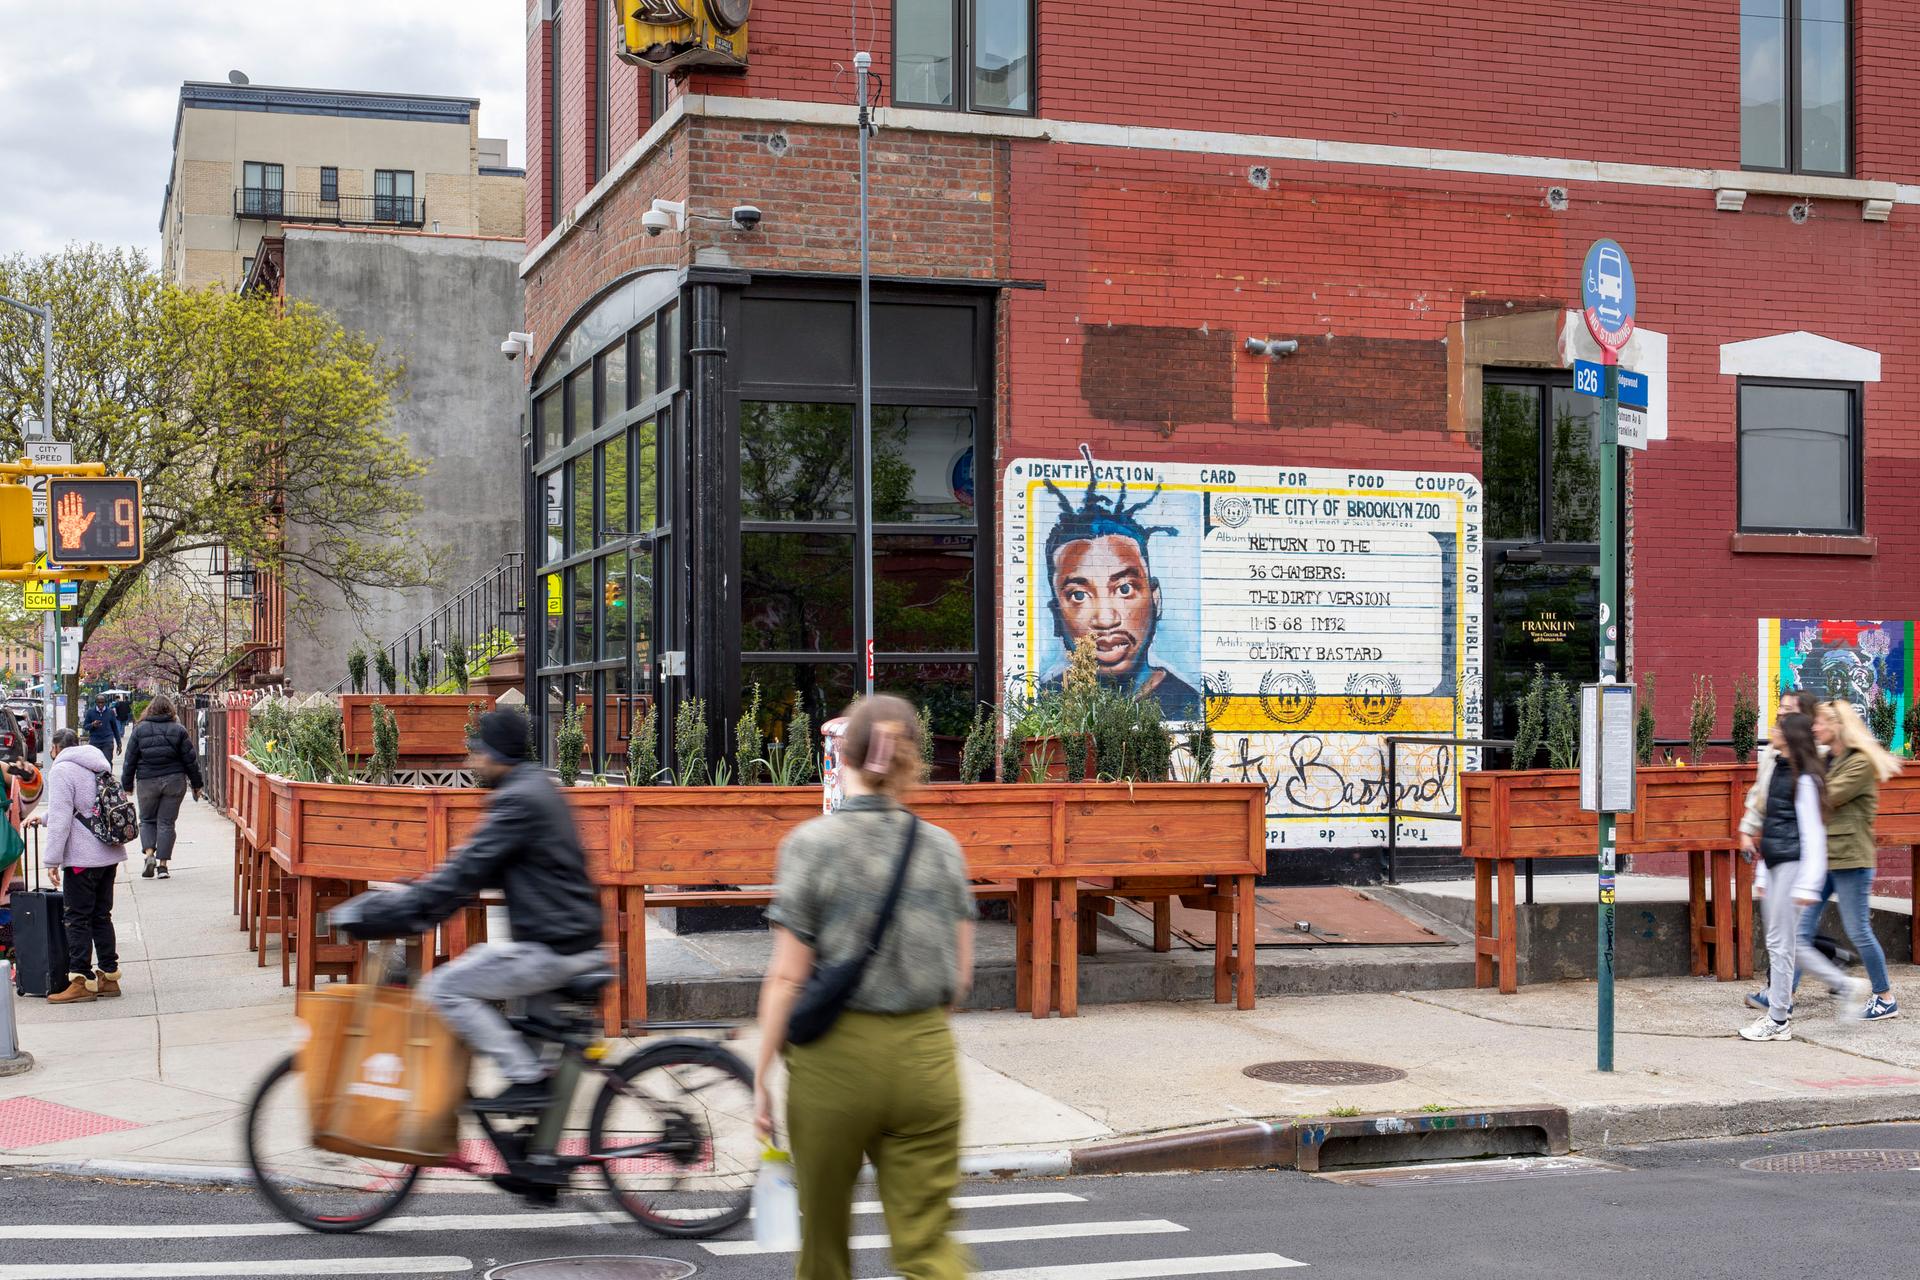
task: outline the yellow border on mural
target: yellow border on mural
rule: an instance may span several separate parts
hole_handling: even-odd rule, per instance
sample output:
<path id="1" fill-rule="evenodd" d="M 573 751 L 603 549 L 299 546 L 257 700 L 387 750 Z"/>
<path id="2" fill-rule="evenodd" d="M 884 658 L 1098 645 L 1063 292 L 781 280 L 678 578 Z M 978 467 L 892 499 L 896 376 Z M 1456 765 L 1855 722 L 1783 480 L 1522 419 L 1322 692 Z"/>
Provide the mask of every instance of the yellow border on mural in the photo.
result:
<path id="1" fill-rule="evenodd" d="M 1452 726 L 1453 736 L 1464 736 L 1463 710 L 1467 661 L 1466 634 L 1466 566 L 1458 557 L 1464 555 L 1464 495 L 1345 488 L 1253 487 L 1161 483 L 1162 491 L 1202 493 L 1225 492 L 1278 496 L 1335 496 L 1450 501 L 1455 505 L 1456 547 L 1456 642 L 1455 695 L 1451 700 L 1425 697 L 1408 699 L 1394 719 L 1411 718 L 1416 704 L 1432 714 L 1425 704 L 1452 703 L 1452 715 L 1429 724 L 1424 714 L 1416 725 L 1323 724 L 1317 712 L 1299 727 L 1278 727 L 1263 719 L 1259 725 L 1228 723 L 1226 715 L 1208 718 L 1215 730 L 1273 733 L 1326 732 L 1384 733 L 1389 732 L 1431 732 Z M 1038 639 L 1037 589 L 1039 576 L 1031 556 L 1036 545 L 1034 497 L 1047 484 L 1043 478 L 1026 481 L 1026 538 L 1029 578 L 1024 679 L 1029 695 L 1036 689 L 1038 678 L 1035 651 Z M 1259 695 L 1232 695 L 1226 699 L 1230 711 L 1235 703 L 1248 702 L 1257 709 Z M 1123 486 L 1117 481 L 1096 481 L 1094 488 L 1117 491 Z"/>

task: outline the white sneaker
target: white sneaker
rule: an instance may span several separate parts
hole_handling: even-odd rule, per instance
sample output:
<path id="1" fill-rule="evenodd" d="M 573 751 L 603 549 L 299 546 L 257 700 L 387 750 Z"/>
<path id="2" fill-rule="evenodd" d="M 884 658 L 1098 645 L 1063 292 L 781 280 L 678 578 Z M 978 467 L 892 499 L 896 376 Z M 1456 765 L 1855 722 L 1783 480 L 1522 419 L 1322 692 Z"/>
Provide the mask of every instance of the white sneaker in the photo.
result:
<path id="1" fill-rule="evenodd" d="M 1777 1021 L 1768 1015 L 1760 1018 L 1750 1025 L 1740 1029 L 1739 1036 L 1749 1041 L 1790 1041 L 1792 1037 L 1790 1023 Z"/>
<path id="2" fill-rule="evenodd" d="M 1845 1020 L 1857 1021 L 1863 1018 L 1869 1006 L 1873 993 L 1871 982 L 1865 979 L 1854 979 L 1840 996 L 1841 1002 L 1840 1017 Z"/>

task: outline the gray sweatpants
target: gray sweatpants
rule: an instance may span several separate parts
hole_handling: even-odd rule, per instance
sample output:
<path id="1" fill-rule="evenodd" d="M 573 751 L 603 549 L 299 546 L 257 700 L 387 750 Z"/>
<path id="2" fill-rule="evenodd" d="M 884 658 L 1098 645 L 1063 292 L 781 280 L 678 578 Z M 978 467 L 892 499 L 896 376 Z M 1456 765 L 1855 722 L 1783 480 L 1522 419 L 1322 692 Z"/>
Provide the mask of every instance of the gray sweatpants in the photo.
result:
<path id="1" fill-rule="evenodd" d="M 449 964 L 432 970 L 420 984 L 420 991 L 461 1039 L 476 1051 L 493 1059 L 510 1083 L 537 1083 L 545 1077 L 538 1060 L 524 1038 L 514 1031 L 494 1003 L 555 990 L 573 978 L 603 965 L 606 957 L 598 947 L 575 955 L 564 955 L 536 942 L 511 941 L 474 946 Z"/>
<path id="2" fill-rule="evenodd" d="M 1848 976 L 1812 946 L 1799 944 L 1799 920 L 1803 907 L 1794 901 L 1793 890 L 1799 876 L 1798 860 L 1767 868 L 1767 889 L 1764 904 L 1769 971 L 1768 1007 L 1773 1020 L 1783 1022 L 1789 1020 L 1792 1007 L 1796 968 L 1821 980 L 1835 990 L 1845 989 Z"/>

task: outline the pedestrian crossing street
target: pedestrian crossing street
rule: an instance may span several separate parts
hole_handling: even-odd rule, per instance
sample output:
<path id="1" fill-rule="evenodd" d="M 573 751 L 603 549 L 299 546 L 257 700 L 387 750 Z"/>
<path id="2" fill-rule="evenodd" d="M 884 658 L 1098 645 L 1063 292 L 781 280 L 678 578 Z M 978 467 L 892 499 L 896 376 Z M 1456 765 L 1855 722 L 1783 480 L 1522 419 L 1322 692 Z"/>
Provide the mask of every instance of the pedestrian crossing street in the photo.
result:
<path id="1" fill-rule="evenodd" d="M 755 1280 L 791 1275 L 791 1252 L 764 1249 L 753 1240 L 750 1222 L 720 1240 L 699 1242 L 656 1240 L 616 1213 L 600 1210 L 583 1196 L 564 1209 L 531 1213 L 503 1200 L 500 1212 L 430 1212 L 432 1203 L 449 1197 L 421 1196 L 395 1217 L 358 1236 L 318 1236 L 271 1218 L 224 1222 L 68 1222 L 0 1225 L 0 1280 L 211 1280 L 215 1277 L 440 1277 L 446 1280 L 476 1280 L 491 1269 L 513 1261 L 561 1256 L 643 1254 L 684 1259 L 698 1267 L 697 1275 Z M 1079 1184 L 1089 1195 L 1068 1191 L 988 1191 L 955 1197 L 963 1221 L 957 1237 L 973 1251 L 981 1280 L 1153 1280 L 1163 1277 L 1277 1273 L 1309 1265 L 1274 1252 L 1216 1252 L 1194 1246 L 1211 1237 L 1171 1218 L 1120 1214 L 1097 1203 L 1098 1191 Z M 887 1274 L 886 1235 L 862 1228 L 877 1223 L 882 1211 L 877 1200 L 856 1203 L 855 1270 L 861 1280 L 879 1280 Z M 459 1207 L 468 1211 L 474 1202 L 460 1196 Z"/>

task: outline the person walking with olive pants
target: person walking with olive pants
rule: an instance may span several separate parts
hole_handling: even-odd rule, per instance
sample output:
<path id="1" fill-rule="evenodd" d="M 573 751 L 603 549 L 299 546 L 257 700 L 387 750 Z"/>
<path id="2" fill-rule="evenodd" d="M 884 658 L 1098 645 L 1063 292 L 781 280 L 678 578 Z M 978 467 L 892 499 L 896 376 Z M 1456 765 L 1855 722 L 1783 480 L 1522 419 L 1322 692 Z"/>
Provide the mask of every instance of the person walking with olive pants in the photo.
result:
<path id="1" fill-rule="evenodd" d="M 962 1101 L 955 1047 L 946 1010 L 965 995 L 971 981 L 974 905 L 961 848 L 948 832 L 914 820 L 900 805 L 920 774 L 916 713 L 904 699 L 883 695 L 864 699 L 851 713 L 840 751 L 846 799 L 835 813 L 805 824 L 781 845 L 772 921 L 776 947 L 760 999 L 761 1050 L 756 1078 L 756 1126 L 765 1138 L 775 1132 L 770 1077 L 783 1048 L 788 1069 L 787 1123 L 802 1219 L 802 1242 L 795 1274 L 803 1280 L 850 1280 L 853 1193 L 864 1160 L 871 1160 L 891 1242 L 893 1273 L 908 1280 L 958 1280 L 970 1270 L 966 1252 L 952 1237 L 952 1195 L 958 1184 Z M 807 1044 L 787 1045 L 788 1017 L 816 968 L 831 969 L 863 953 L 872 938 L 896 871 L 911 851 L 895 909 L 849 1000 L 825 1033 Z"/>

